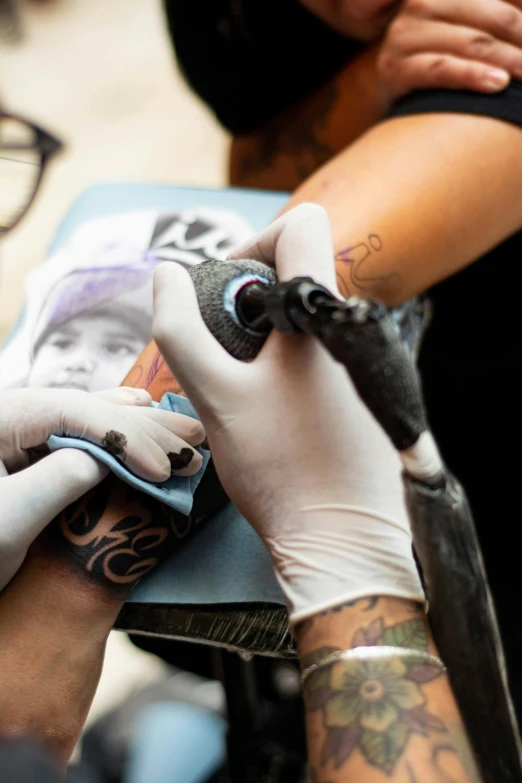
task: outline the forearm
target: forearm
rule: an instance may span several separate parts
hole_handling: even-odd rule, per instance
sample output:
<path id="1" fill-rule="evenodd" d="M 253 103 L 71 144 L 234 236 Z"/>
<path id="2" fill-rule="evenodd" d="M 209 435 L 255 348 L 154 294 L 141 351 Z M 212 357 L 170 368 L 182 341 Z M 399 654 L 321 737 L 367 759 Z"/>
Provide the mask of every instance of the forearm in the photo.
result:
<path id="1" fill-rule="evenodd" d="M 382 118 L 388 107 L 379 89 L 376 72 L 377 47 L 371 47 L 351 61 L 322 87 L 299 104 L 288 109 L 261 130 L 253 134 L 233 138 L 230 159 L 230 184 L 239 186 L 289 190 L 296 188 L 310 175 Z"/>
<path id="2" fill-rule="evenodd" d="M 450 779 L 456 783 L 476 783 L 480 781 L 463 725 L 452 695 L 447 677 L 436 667 L 398 655 L 391 663 L 337 662 L 321 668 L 307 678 L 304 687 L 309 756 L 313 783 L 341 783 L 354 780 L 364 783 L 379 783 L 385 779 L 395 783 L 441 783 Z M 303 670 L 332 652 L 356 647 L 381 645 L 400 646 L 437 654 L 424 614 L 419 605 L 404 600 L 382 597 L 363 599 L 325 612 L 297 626 L 296 633 Z"/>
<path id="3" fill-rule="evenodd" d="M 118 597 L 93 582 L 86 582 L 65 560 L 57 561 L 36 545 L 30 551 L 22 568 L 0 596 L 0 736 L 33 738 L 47 746 L 55 759 L 65 767 L 79 737 L 99 680 L 107 638 L 122 603 Z"/>
<path id="4" fill-rule="evenodd" d="M 427 114 L 390 120 L 378 125 L 322 168 L 295 192 L 285 211 L 301 202 L 311 201 L 326 207 L 332 226 L 339 284 L 342 293 L 381 298 L 390 304 L 402 302 L 471 263 L 522 226 L 522 131 L 519 127 L 486 117 L 451 114 Z"/>

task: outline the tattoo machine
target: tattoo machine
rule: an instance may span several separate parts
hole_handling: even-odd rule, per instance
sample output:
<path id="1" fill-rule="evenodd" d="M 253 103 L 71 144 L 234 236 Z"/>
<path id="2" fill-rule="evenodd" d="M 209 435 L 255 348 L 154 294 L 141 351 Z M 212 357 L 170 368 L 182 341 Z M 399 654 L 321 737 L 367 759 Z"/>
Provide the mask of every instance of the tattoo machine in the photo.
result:
<path id="1" fill-rule="evenodd" d="M 402 458 L 404 482 L 414 545 L 430 607 L 429 618 L 437 646 L 444 661 L 485 783 L 520 783 L 522 776 L 520 737 L 508 688 L 504 655 L 495 613 L 470 508 L 461 485 L 445 468 L 427 424 L 418 376 L 412 358 L 390 311 L 380 304 L 356 299 L 340 300 L 308 277 L 279 283 L 272 269 L 256 261 L 209 261 L 192 268 L 191 272 L 203 318 L 213 334 L 233 357 L 246 361 L 254 359 L 272 328 L 287 333 L 305 332 L 318 338 L 332 356 L 346 367 L 359 394 L 392 441 Z"/>

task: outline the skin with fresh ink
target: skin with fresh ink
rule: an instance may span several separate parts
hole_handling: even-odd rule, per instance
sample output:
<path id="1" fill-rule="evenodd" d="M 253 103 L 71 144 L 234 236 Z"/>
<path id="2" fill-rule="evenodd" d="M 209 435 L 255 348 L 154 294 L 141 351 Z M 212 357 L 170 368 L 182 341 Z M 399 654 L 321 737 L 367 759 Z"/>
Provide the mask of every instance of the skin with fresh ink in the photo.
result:
<path id="1" fill-rule="evenodd" d="M 167 456 L 169 460 L 173 471 L 181 469 L 189 465 L 193 458 L 194 452 L 189 448 L 184 447 L 179 453 L 169 452 Z"/>
<path id="2" fill-rule="evenodd" d="M 392 272 L 385 276 L 371 272 L 372 262 L 376 260 L 376 256 L 383 251 L 383 241 L 381 235 L 374 233 L 370 233 L 365 240 L 340 250 L 336 253 L 335 258 L 337 265 L 337 271 L 336 276 L 340 292 L 346 297 L 355 294 L 371 297 L 372 292 L 377 286 L 389 283 L 398 273 Z"/>
<path id="3" fill-rule="evenodd" d="M 106 451 L 122 461 L 125 461 L 127 443 L 127 439 L 125 435 L 114 430 L 111 430 L 106 433 L 101 445 Z"/>

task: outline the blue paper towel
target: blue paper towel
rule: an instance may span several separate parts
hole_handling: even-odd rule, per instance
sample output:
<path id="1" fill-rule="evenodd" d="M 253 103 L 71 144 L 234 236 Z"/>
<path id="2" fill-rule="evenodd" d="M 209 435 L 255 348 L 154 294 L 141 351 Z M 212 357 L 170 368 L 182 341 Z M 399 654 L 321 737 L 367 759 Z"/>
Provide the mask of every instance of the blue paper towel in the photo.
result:
<path id="1" fill-rule="evenodd" d="M 143 480 L 132 473 L 118 460 L 101 447 L 97 445 L 82 439 L 52 435 L 47 442 L 51 452 L 63 448 L 76 448 L 86 451 L 108 466 L 114 474 L 128 484 L 143 492 L 148 494 L 186 516 L 191 513 L 194 493 L 204 473 L 210 457 L 210 452 L 198 447 L 197 449 L 203 458 L 203 465 L 197 473 L 189 477 L 173 476 L 161 484 L 156 484 Z M 166 393 L 159 403 L 152 403 L 154 407 L 198 418 L 190 402 L 186 398 L 170 393 Z"/>

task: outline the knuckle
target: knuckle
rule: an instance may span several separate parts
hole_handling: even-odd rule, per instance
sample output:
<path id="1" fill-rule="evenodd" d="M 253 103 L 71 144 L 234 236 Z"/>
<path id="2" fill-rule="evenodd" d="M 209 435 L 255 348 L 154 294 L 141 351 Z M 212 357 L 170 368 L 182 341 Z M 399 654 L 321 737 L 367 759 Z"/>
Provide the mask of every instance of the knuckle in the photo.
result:
<path id="1" fill-rule="evenodd" d="M 387 51 L 382 51 L 378 57 L 377 62 L 377 71 L 380 76 L 388 79 L 392 76 L 395 70 L 395 59 L 391 53 Z"/>
<path id="2" fill-rule="evenodd" d="M 494 20 L 497 30 L 502 34 L 511 33 L 514 28 L 520 26 L 522 15 L 518 9 L 503 2 L 502 7 L 501 7 L 496 11 Z"/>
<path id="3" fill-rule="evenodd" d="M 408 0 L 403 7 L 402 14 L 409 14 L 425 18 L 431 18 L 436 15 L 433 0 Z"/>
<path id="4" fill-rule="evenodd" d="M 469 40 L 466 47 L 466 54 L 470 57 L 481 57 L 489 55 L 497 42 L 493 36 L 486 33 L 482 33 L 480 34 L 473 34 Z"/>
<path id="5" fill-rule="evenodd" d="M 428 61 L 425 66 L 425 73 L 430 77 L 437 77 L 441 75 L 447 71 L 449 62 L 448 63 L 448 58 L 443 55 L 436 55 Z"/>

